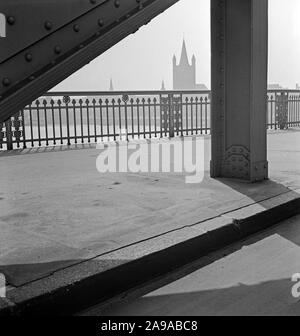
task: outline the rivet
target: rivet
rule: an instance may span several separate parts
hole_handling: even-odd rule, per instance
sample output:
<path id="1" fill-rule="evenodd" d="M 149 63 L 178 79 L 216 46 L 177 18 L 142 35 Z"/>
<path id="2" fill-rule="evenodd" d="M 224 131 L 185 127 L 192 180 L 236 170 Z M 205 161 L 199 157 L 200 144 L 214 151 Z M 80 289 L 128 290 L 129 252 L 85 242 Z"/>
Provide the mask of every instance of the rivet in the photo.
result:
<path id="1" fill-rule="evenodd" d="M 2 84 L 7 87 L 7 85 L 8 87 L 11 83 L 10 79 L 6 77 L 7 78 L 5 78 L 2 80 Z"/>
<path id="2" fill-rule="evenodd" d="M 91 5 L 92 4 L 96 4 L 96 0 L 90 0 Z"/>
<path id="3" fill-rule="evenodd" d="M 7 23 L 11 25 L 14 25 L 16 21 L 15 18 L 16 17 L 10 16 L 7 18 Z"/>
<path id="4" fill-rule="evenodd" d="M 61 47 L 59 46 L 55 46 L 54 51 L 56 54 L 60 54 L 61 52 Z"/>
<path id="5" fill-rule="evenodd" d="M 33 75 L 29 77 L 29 80 L 32 81 L 35 79 L 35 75 L 34 77 Z"/>
<path id="6" fill-rule="evenodd" d="M 98 25 L 101 27 L 105 26 L 104 25 L 104 21 L 101 19 L 98 20 Z"/>
<path id="7" fill-rule="evenodd" d="M 73 27 L 74 32 L 77 32 L 77 34 L 80 30 L 80 26 L 77 24 L 76 23 Z"/>
<path id="8" fill-rule="evenodd" d="M 33 57 L 31 53 L 27 53 L 25 56 L 25 60 L 28 62 L 31 62 L 33 58 Z"/>
<path id="9" fill-rule="evenodd" d="M 119 0 L 115 0 L 115 4 L 114 2 L 116 8 L 119 8 L 120 6 L 120 1 Z"/>
<path id="10" fill-rule="evenodd" d="M 50 30 L 54 27 L 53 26 L 52 22 L 48 21 L 46 21 L 44 25 L 44 26 L 46 30 Z"/>

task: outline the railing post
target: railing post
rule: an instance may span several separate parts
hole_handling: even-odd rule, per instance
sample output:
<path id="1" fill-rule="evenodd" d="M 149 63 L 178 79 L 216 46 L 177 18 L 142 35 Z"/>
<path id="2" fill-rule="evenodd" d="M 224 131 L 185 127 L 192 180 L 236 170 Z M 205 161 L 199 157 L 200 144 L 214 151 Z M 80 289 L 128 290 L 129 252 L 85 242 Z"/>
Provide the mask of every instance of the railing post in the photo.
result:
<path id="1" fill-rule="evenodd" d="M 5 122 L 6 134 L 7 146 L 7 150 L 13 150 L 13 139 L 12 124 L 12 120 L 11 118 Z"/>
<path id="2" fill-rule="evenodd" d="M 69 104 L 71 101 L 71 100 L 70 96 L 67 95 L 63 97 L 63 102 L 65 103 L 66 109 L 66 115 L 67 131 L 67 146 L 71 146 L 70 134 L 70 130 L 69 113 Z"/>
<path id="3" fill-rule="evenodd" d="M 276 124 L 278 124 L 280 129 L 283 130 L 287 128 L 288 128 L 288 93 L 284 92 L 282 92 L 278 95 L 276 95 Z"/>
<path id="4" fill-rule="evenodd" d="M 173 94 L 169 94 L 169 136 L 170 138 L 174 138 L 175 136 L 174 113 L 174 107 L 173 102 L 174 96 Z"/>
<path id="5" fill-rule="evenodd" d="M 162 97 L 164 96 L 160 95 L 160 110 L 161 128 L 161 139 L 164 135 L 166 138 L 169 130 L 170 116 L 170 95 L 166 96 L 168 97 Z"/>

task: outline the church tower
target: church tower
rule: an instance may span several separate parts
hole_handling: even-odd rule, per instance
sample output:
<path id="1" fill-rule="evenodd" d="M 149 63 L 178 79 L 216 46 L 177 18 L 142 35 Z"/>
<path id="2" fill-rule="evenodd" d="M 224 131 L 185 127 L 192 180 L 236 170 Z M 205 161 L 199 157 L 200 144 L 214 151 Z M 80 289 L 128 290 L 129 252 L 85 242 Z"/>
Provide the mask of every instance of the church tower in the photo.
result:
<path id="1" fill-rule="evenodd" d="M 173 90 L 196 90 L 196 59 L 194 55 L 192 58 L 192 64 L 189 62 L 185 40 L 183 40 L 181 55 L 180 61 L 178 65 L 177 64 L 176 55 L 173 56 Z"/>

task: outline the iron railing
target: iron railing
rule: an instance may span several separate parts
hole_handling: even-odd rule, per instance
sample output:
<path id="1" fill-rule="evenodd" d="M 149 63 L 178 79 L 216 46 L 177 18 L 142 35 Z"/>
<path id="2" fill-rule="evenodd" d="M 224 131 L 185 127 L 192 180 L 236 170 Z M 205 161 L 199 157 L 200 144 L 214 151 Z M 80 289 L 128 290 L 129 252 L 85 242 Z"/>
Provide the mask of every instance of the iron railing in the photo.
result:
<path id="1" fill-rule="evenodd" d="M 21 148 L 92 143 L 100 141 L 109 141 L 168 137 L 205 134 L 210 134 L 210 91 L 140 91 L 136 92 L 64 92 L 48 93 L 25 108 L 5 123 L 0 126 L 0 148 L 6 150 Z M 268 92 L 267 103 L 268 101 L 267 113 L 268 127 L 272 129 L 281 129 L 300 126 L 300 90 L 277 90 Z"/>

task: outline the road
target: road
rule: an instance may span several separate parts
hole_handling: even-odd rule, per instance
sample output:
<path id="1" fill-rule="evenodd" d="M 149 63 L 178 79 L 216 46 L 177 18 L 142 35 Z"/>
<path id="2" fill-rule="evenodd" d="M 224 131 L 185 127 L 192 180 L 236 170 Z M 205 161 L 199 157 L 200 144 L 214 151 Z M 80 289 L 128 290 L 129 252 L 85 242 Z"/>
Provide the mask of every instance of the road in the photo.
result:
<path id="1" fill-rule="evenodd" d="M 84 313 L 88 315 L 121 316 L 172 316 L 240 315 L 244 316 L 253 315 L 300 315 L 300 298 L 295 298 L 292 294 L 292 289 L 297 283 L 292 282 L 292 276 L 300 271 L 300 216 L 288 220 L 273 228 L 249 238 L 245 241 L 238 243 L 211 255 L 207 258 L 199 260 L 196 264 L 178 272 L 177 276 L 179 277 L 186 273 L 182 278 L 172 282 L 176 275 L 169 275 L 169 279 L 163 280 L 170 283 L 144 296 L 135 299 L 131 302 L 118 305 L 103 312 L 100 308 L 95 307 Z M 294 291 L 299 292 L 295 286 Z"/>

